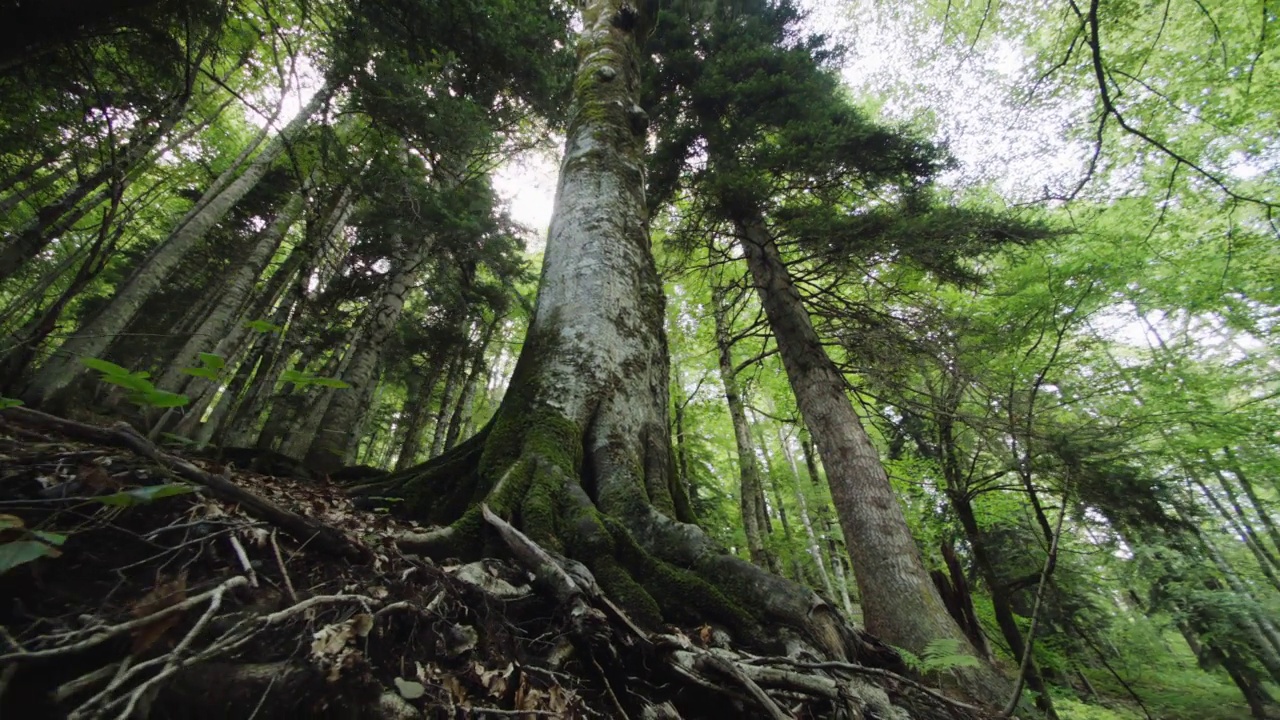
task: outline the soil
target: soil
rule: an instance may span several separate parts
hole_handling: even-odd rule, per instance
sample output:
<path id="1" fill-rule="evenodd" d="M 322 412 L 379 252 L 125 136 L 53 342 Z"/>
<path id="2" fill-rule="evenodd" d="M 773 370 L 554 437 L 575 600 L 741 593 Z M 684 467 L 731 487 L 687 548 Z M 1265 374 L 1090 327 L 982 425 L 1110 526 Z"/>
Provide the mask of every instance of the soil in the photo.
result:
<path id="1" fill-rule="evenodd" d="M 515 559 L 488 559 L 473 563 L 408 555 L 397 548 L 396 537 L 424 530 L 385 511 L 358 509 L 331 478 L 275 476 L 175 448 L 158 448 L 126 430 L 55 420 L 27 410 L 0 412 L 0 718 L 450 718 L 779 717 L 873 717 L 980 718 L 978 710 L 942 698 L 911 679 L 872 667 L 819 667 L 803 658 L 759 658 L 722 646 L 711 624 L 641 633 L 605 598 L 589 593 L 552 593 Z M 218 479 L 244 493 L 236 502 Z"/>

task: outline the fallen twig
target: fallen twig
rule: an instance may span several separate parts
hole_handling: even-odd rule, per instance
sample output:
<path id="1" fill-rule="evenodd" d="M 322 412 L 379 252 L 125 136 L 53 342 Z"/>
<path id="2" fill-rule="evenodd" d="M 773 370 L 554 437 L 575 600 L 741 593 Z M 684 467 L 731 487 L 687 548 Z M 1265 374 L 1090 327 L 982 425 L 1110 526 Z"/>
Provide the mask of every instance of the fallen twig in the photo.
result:
<path id="1" fill-rule="evenodd" d="M 207 488 L 211 494 L 225 501 L 239 504 L 250 514 L 276 525 L 300 542 L 313 544 L 325 552 L 359 562 L 368 561 L 372 554 L 370 550 L 356 543 L 337 530 L 286 510 L 232 483 L 229 476 L 212 474 L 181 458 L 162 452 L 149 440 L 125 423 L 117 423 L 109 429 L 61 418 L 24 407 L 14 407 L 3 410 L 6 417 L 53 429 L 66 434 L 120 447 L 126 447 L 150 459 L 181 477 Z"/>

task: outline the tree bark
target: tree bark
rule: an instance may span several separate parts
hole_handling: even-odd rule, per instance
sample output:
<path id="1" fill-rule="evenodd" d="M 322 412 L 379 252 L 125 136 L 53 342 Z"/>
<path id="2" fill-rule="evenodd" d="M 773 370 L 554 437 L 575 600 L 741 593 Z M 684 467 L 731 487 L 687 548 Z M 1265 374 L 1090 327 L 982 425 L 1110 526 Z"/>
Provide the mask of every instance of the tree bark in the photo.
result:
<path id="1" fill-rule="evenodd" d="M 443 371 L 449 355 L 445 348 L 438 347 L 434 351 L 425 372 L 411 371 L 409 383 L 406 391 L 409 401 L 404 413 L 405 423 L 402 442 L 395 467 L 397 471 L 406 469 L 415 465 L 422 447 L 424 432 L 430 412 L 430 399 Z"/>
<path id="2" fill-rule="evenodd" d="M 723 624 L 741 637 L 767 645 L 797 634 L 824 656 L 849 655 L 851 636 L 831 610 L 812 592 L 721 551 L 691 520 L 686 501 L 671 474 L 667 411 L 668 375 L 662 285 L 650 251 L 644 195 L 644 122 L 638 106 L 640 49 L 650 17 L 622 0 L 588 0 L 583 4 L 577 68 L 558 188 L 535 313 L 512 380 L 494 420 L 484 430 L 432 463 L 356 489 L 360 493 L 395 494 L 399 511 L 448 526 L 409 543 L 419 553 L 477 555 L 491 534 L 478 502 L 519 527 L 530 540 L 582 562 L 603 588 L 639 624 L 655 626 L 670 618 L 695 618 Z"/>
<path id="3" fill-rule="evenodd" d="M 304 463 L 311 469 L 321 473 L 331 473 L 343 467 L 353 439 L 351 433 L 362 413 L 361 401 L 366 391 L 377 378 L 377 371 L 384 347 L 400 319 L 408 292 L 414 285 L 434 243 L 433 238 L 427 237 L 406 242 L 397 236 L 395 240 L 395 254 L 380 293 L 370 309 L 371 314 L 360 342 L 352 347 L 352 356 L 342 378 L 351 388 L 334 391 L 311 443 L 305 452 Z"/>
<path id="4" fill-rule="evenodd" d="M 768 521 L 762 506 L 763 495 L 758 464 L 745 412 L 745 406 L 737 383 L 735 366 L 732 359 L 728 312 L 724 288 L 716 287 L 711 290 L 720 375 L 733 428 L 739 469 L 739 504 L 750 560 L 757 565 L 775 570 L 778 563 L 767 549 L 764 542 L 765 528 Z"/>
<path id="5" fill-rule="evenodd" d="M 280 246 L 289 228 L 296 222 L 304 207 L 303 196 L 304 190 L 293 196 L 279 212 L 273 222 L 259 233 L 248 253 L 225 280 L 215 305 L 199 324 L 176 355 L 169 360 L 166 370 L 157 382 L 157 387 L 180 393 L 191 383 L 192 377 L 181 373 L 182 369 L 196 364 L 200 351 L 208 352 L 229 360 L 231 350 L 239 346 L 247 330 L 242 323 L 235 324 L 236 319 L 242 319 L 242 313 L 258 279 Z"/>
<path id="6" fill-rule="evenodd" d="M 486 353 L 500 318 L 496 318 L 491 322 L 486 324 L 482 334 L 473 352 L 466 378 L 463 383 L 462 391 L 450 420 L 444 445 L 446 451 L 455 446 L 463 427 L 469 419 L 477 386 L 484 369 Z"/>
<path id="7" fill-rule="evenodd" d="M 67 340 L 39 371 L 24 397 L 29 404 L 40 405 L 55 400 L 82 370 L 78 359 L 98 356 L 132 320 L 145 301 L 164 284 L 170 274 L 215 224 L 219 221 L 254 187 L 297 134 L 310 122 L 310 118 L 326 99 L 323 90 L 252 160 L 240 176 L 197 204 L 199 210 L 179 224 L 163 244 L 156 249 L 118 290 L 106 307 L 80 328 L 76 334 Z"/>
<path id="8" fill-rule="evenodd" d="M 823 458 L 832 495 L 854 569 L 868 631 L 888 642 L 920 655 L 935 639 L 956 639 L 963 651 L 977 656 L 966 636 L 948 613 L 928 573 L 875 448 L 847 396 L 845 380 L 825 352 L 768 228 L 759 216 L 737 218 L 736 231 L 770 325 L 799 408 Z M 1010 685 L 990 664 L 982 662 L 979 667 L 963 669 L 961 675 L 976 697 L 994 704 L 1003 703 Z"/>

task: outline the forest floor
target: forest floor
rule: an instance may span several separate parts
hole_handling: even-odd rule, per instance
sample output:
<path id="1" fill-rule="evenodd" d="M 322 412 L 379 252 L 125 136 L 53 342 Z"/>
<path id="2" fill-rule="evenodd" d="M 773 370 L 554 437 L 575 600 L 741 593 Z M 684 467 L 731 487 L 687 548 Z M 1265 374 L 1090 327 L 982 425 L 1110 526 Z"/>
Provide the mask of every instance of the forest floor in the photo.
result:
<path id="1" fill-rule="evenodd" d="M 759 657 L 723 647 L 711 626 L 641 631 L 605 598 L 585 592 L 571 601 L 523 566 L 499 559 L 437 562 L 398 551 L 395 539 L 421 530 L 416 523 L 356 507 L 332 481 L 266 475 L 151 443 L 124 424 L 105 426 L 63 420 L 20 408 L 0 413 L 0 718 L 143 718 L 782 717 L 979 718 L 983 714 L 884 667 Z"/>

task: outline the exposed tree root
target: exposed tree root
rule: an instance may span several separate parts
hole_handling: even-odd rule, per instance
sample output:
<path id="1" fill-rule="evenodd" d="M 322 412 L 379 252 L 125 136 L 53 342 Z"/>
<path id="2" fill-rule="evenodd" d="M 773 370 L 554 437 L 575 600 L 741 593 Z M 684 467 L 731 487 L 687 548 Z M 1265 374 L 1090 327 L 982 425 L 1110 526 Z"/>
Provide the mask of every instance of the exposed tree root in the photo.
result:
<path id="1" fill-rule="evenodd" d="M 302 516 L 286 507 L 314 506 L 320 500 L 280 497 L 281 507 L 233 484 L 235 502 L 214 513 L 210 500 L 191 494 L 127 511 L 104 509 L 111 522 L 76 526 L 62 558 L 41 561 L 0 576 L 0 591 L 21 590 L 26 613 L 0 609 L 0 708 L 24 707 L 25 717 L 132 718 L 310 717 L 373 720 L 463 716 L 667 718 L 769 717 L 786 718 L 974 719 L 988 716 L 893 671 L 897 658 L 790 584 L 723 555 L 708 540 L 660 514 L 641 515 L 626 527 L 608 515 L 552 460 L 536 456 L 512 463 L 490 484 L 471 476 L 468 499 L 480 491 L 507 504 L 505 513 L 483 501 L 466 509 L 475 524 L 454 523 L 448 532 L 481 539 L 524 570 L 489 561 L 440 568 L 397 553 L 386 539 L 372 541 L 374 563 L 353 565 L 324 554 L 304 556 L 315 541 L 280 539 L 235 507 L 267 520 Z M 694 572 L 759 583 L 751 598 L 777 590 L 788 595 L 752 609 L 743 625 L 733 626 L 734 611 L 720 608 L 722 624 L 739 634 L 767 626 L 784 640 L 770 643 L 746 634 L 751 648 L 775 647 L 784 653 L 756 656 L 734 646 L 732 636 L 690 613 L 685 630 L 635 617 L 629 604 L 617 602 L 612 589 L 630 584 L 598 582 L 602 568 L 649 589 L 679 579 L 687 613 L 719 603 L 737 605 Z M 132 450 L 159 468 L 201 482 L 208 471 L 135 440 L 135 434 L 21 414 L 22 423 Z M 807 633 L 781 631 L 773 624 L 779 615 L 801 609 L 819 620 L 850 659 L 837 662 Z M 5 511 L 27 512 L 28 526 L 63 531 L 58 522 L 83 515 L 60 510 L 70 499 L 9 502 Z M 111 558 L 111 567 L 83 564 L 47 589 L 35 590 L 40 563 L 53 570 L 85 553 L 92 564 Z M 104 450 L 43 443 L 59 456 L 130 464 Z M 403 534 L 387 515 L 353 519 L 365 538 L 376 525 L 381 539 Z M 82 589 L 94 578 L 120 577 L 127 589 L 115 601 Z M 536 520 L 539 484 L 553 498 L 554 519 L 549 528 Z M 93 555 L 122 530 L 135 534 L 131 548 Z M 656 539 L 679 540 L 681 549 L 665 556 L 644 549 Z M 658 610 L 673 616 L 680 604 L 667 597 Z M 542 542 L 510 520 L 544 530 Z M 481 457 L 474 446 L 458 453 L 466 463 Z M 71 604 L 42 600 L 47 593 L 72 599 Z M 313 483 L 304 483 L 299 492 L 324 492 Z M 598 549 L 606 560 L 583 561 Z M 324 528 L 348 544 L 347 533 Z"/>

